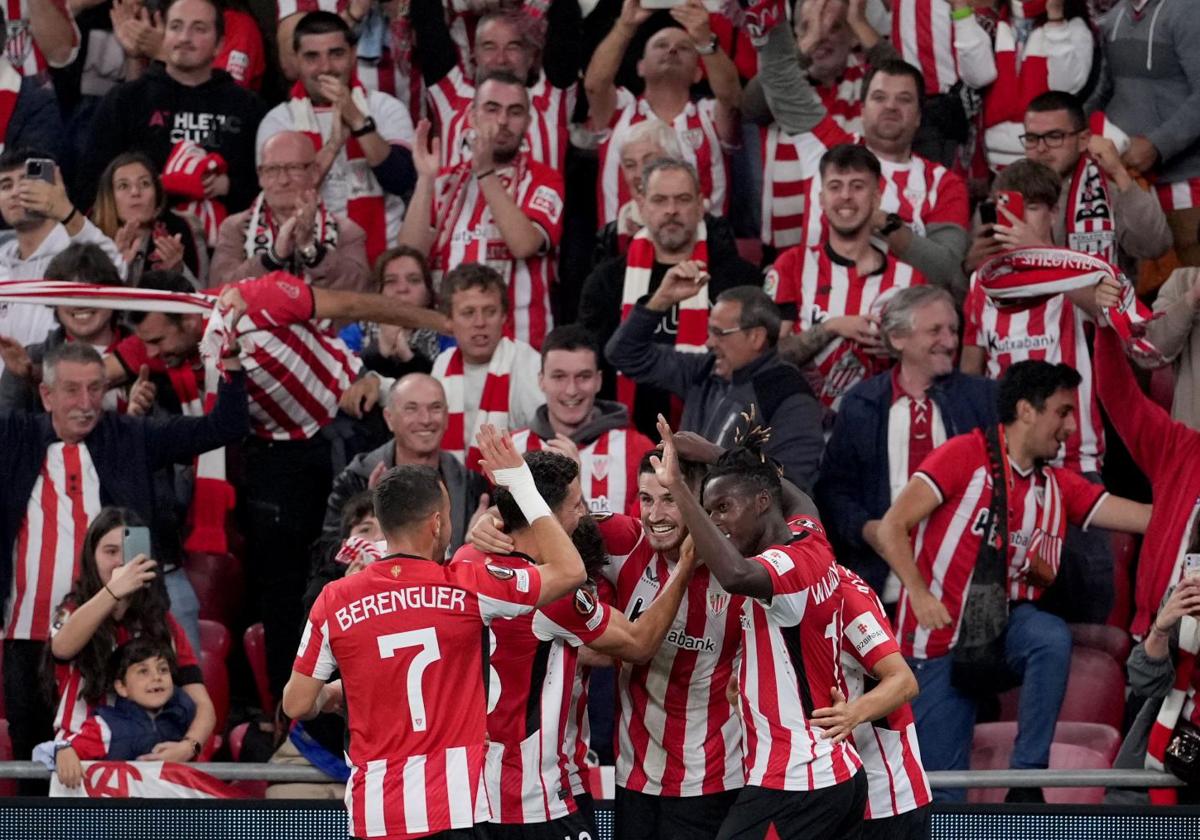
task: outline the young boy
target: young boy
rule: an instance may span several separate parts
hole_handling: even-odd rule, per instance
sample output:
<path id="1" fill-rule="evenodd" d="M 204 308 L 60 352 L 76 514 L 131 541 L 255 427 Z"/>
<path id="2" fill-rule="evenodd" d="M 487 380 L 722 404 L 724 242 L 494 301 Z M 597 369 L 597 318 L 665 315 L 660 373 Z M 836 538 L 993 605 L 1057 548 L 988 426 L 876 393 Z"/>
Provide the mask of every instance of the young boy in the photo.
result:
<path id="1" fill-rule="evenodd" d="M 196 712 L 195 702 L 182 690 L 174 685 L 172 671 L 174 658 L 171 649 L 147 638 L 139 636 L 116 649 L 109 660 L 109 672 L 113 678 L 113 688 L 118 698 L 113 706 L 99 706 L 76 734 L 69 737 L 67 746 L 60 748 L 54 756 L 59 781 L 68 787 L 76 787 L 81 777 L 81 760 L 135 760 L 148 757 L 158 743 L 183 740 Z"/>

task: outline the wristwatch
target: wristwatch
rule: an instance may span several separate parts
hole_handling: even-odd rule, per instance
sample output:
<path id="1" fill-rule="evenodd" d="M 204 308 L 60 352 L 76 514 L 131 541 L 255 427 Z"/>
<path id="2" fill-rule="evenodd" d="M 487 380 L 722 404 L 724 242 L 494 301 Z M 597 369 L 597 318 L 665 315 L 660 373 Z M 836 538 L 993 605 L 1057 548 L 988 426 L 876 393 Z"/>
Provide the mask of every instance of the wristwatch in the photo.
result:
<path id="1" fill-rule="evenodd" d="M 716 34 L 713 34 L 707 45 L 696 45 L 696 50 L 699 55 L 704 56 L 708 56 L 713 54 L 719 49 L 719 40 Z"/>
<path id="2" fill-rule="evenodd" d="M 358 138 L 375 131 L 377 127 L 376 123 L 372 117 L 368 116 L 361 127 L 359 129 L 351 131 L 351 137 Z"/>
<path id="3" fill-rule="evenodd" d="M 319 251 L 318 246 L 314 243 L 310 243 L 297 251 L 304 265 L 311 267 L 315 264 L 319 255 Z"/>
<path id="4" fill-rule="evenodd" d="M 885 224 L 878 229 L 878 233 L 884 236 L 888 236 L 904 226 L 904 221 L 900 215 L 896 213 L 887 213 Z"/>

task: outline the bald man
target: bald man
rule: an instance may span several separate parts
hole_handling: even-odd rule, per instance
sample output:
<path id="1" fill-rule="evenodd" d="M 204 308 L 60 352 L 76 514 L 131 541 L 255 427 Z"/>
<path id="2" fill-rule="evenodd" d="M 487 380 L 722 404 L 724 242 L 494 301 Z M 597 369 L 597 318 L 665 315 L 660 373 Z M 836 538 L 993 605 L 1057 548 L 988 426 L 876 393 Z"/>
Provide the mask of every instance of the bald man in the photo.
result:
<path id="1" fill-rule="evenodd" d="M 399 379 L 392 387 L 384 404 L 384 419 L 394 438 L 376 449 L 356 456 L 336 478 L 327 505 L 321 539 L 327 550 L 338 545 L 344 507 L 351 498 L 364 490 L 373 489 L 386 470 L 399 465 L 422 465 L 437 467 L 451 498 L 452 535 L 450 549 L 451 554 L 463 543 L 468 525 L 475 514 L 487 509 L 486 483 L 479 474 L 467 471 L 454 456 L 441 450 L 442 439 L 447 427 L 448 417 L 445 393 L 440 382 L 427 374 L 413 373 Z"/>
<path id="2" fill-rule="evenodd" d="M 328 211 L 318 191 L 319 181 L 314 144 L 304 132 L 286 131 L 272 135 L 265 143 L 257 170 L 261 191 L 248 210 L 228 217 L 220 227 L 217 246 L 210 267 L 209 284 L 217 286 L 281 269 L 305 278 L 312 285 L 323 288 L 357 291 L 370 291 L 370 273 L 366 253 L 366 235 L 362 227 L 345 216 Z"/>

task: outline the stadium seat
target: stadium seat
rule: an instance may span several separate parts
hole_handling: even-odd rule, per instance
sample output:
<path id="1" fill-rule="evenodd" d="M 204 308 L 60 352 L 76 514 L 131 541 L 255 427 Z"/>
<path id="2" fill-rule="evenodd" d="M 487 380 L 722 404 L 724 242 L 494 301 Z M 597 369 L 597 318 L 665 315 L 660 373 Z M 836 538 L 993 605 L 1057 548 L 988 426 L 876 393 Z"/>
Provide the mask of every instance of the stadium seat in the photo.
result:
<path id="1" fill-rule="evenodd" d="M 1148 393 L 1151 399 L 1157 404 L 1169 412 L 1172 408 L 1174 388 L 1175 370 L 1173 365 L 1166 365 L 1151 371 Z"/>
<path id="2" fill-rule="evenodd" d="M 232 626 L 240 609 L 244 585 L 244 581 L 240 562 L 231 554 L 213 554 L 188 552 L 185 570 L 200 602 L 200 618 L 219 622 L 227 626 Z"/>
<path id="3" fill-rule="evenodd" d="M 8 731 L 8 725 L 7 720 L 0 719 L 0 761 L 10 761 L 14 759 L 12 746 Z M 0 797 L 11 797 L 18 795 L 18 782 L 13 779 L 0 779 Z"/>
<path id="4" fill-rule="evenodd" d="M 274 714 L 276 701 L 271 692 L 270 688 L 264 636 L 264 627 L 262 623 L 257 623 L 247 628 L 243 637 L 244 650 L 252 671 L 261 707 L 264 713 L 269 716 Z"/>
<path id="5" fill-rule="evenodd" d="M 226 662 L 231 643 L 229 631 L 222 625 L 214 621 L 201 619 L 200 624 L 201 646 L 200 659 L 205 686 L 214 705 L 217 720 L 215 732 L 222 733 L 226 724 L 230 702 L 229 678 Z"/>
<path id="6" fill-rule="evenodd" d="M 1054 742 L 1058 744 L 1069 744 L 1088 748 L 1104 755 L 1110 766 L 1117 756 L 1122 740 L 1120 731 L 1106 724 L 1092 723 L 1077 721 L 1059 721 L 1055 727 Z"/>
<path id="7" fill-rule="evenodd" d="M 762 261 L 763 251 L 762 241 L 756 237 L 736 239 L 737 250 L 740 257 L 755 266 L 760 266 Z"/>
<path id="8" fill-rule="evenodd" d="M 996 770 L 1008 768 L 1016 732 L 1016 722 L 1001 722 L 977 725 L 975 732 L 970 766 L 972 770 Z M 1063 725 L 1059 723 L 1051 749 L 1049 769 L 1107 769 L 1111 767 L 1111 758 L 1101 750 L 1076 743 L 1058 740 Z M 1053 804 L 1100 804 L 1103 800 L 1105 788 L 1044 788 L 1046 802 Z M 968 802 L 975 804 L 1002 803 L 1008 789 L 998 788 L 976 788 L 968 791 Z M 1120 737 L 1113 729 L 1103 738 Z M 1107 747 L 1108 741 L 1102 741 L 1101 745 Z"/>
<path id="9" fill-rule="evenodd" d="M 1114 601 L 1112 610 L 1107 619 L 1107 624 L 1127 631 L 1131 624 L 1133 612 L 1133 569 L 1138 547 L 1138 540 L 1134 535 L 1112 530 L 1111 535 L 1114 560 Z"/>
<path id="10" fill-rule="evenodd" d="M 1069 628 L 1075 645 L 1104 651 L 1119 663 L 1124 663 L 1128 658 L 1132 645 L 1132 641 L 1127 631 L 1123 629 L 1109 625 L 1091 624 L 1070 624 Z"/>
<path id="11" fill-rule="evenodd" d="M 1066 693 L 1058 720 L 1104 723 L 1120 731 L 1123 724 L 1125 704 L 1125 677 L 1123 665 L 1103 651 L 1080 645 L 1073 650 Z M 1020 687 L 1001 694 L 999 719 L 1003 721 L 1016 721 Z"/>
<path id="12" fill-rule="evenodd" d="M 231 756 L 235 762 L 240 760 L 240 756 L 245 737 L 250 724 L 247 722 L 238 725 L 231 730 L 229 737 L 229 744 Z"/>

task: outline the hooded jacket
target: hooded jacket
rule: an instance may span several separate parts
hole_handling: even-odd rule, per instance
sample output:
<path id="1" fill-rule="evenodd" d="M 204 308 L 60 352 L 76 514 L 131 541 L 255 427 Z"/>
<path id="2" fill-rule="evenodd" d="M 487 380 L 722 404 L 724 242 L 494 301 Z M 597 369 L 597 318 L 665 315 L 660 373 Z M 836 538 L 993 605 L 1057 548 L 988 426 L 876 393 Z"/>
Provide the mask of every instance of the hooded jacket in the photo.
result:
<path id="1" fill-rule="evenodd" d="M 184 737 L 196 714 L 196 703 L 180 687 L 176 687 L 172 696 L 157 713 L 152 714 L 129 699 L 119 697 L 113 706 L 98 706 L 93 716 L 86 721 L 78 734 L 69 740 L 81 760 L 102 759 L 117 761 L 131 761 L 151 752 L 158 743 L 178 741 Z"/>
<path id="2" fill-rule="evenodd" d="M 611 430 L 627 428 L 629 424 L 629 414 L 626 406 L 611 400 L 596 399 L 592 417 L 570 436 L 572 441 L 580 448 L 592 443 L 604 433 Z M 548 406 L 544 404 L 539 407 L 529 428 L 535 435 L 543 440 L 552 440 L 556 434 L 550 422 Z"/>

